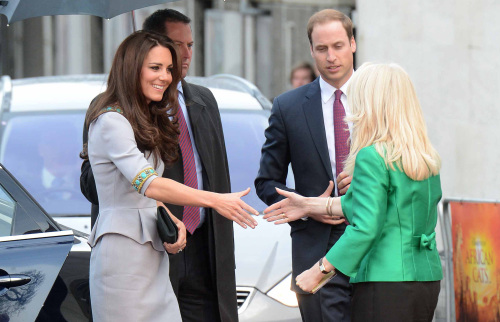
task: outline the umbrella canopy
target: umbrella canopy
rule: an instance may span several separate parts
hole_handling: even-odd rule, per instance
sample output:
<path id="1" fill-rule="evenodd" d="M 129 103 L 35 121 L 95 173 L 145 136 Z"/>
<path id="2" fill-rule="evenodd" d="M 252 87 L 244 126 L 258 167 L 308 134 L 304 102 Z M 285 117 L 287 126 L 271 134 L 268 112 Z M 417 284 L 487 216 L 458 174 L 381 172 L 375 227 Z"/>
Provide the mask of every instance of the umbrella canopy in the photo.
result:
<path id="1" fill-rule="evenodd" d="M 10 23 L 33 17 L 59 15 L 91 15 L 109 19 L 126 12 L 130 12 L 134 10 L 150 6 L 179 0 L 0 0 L 0 14 L 5 15 Z"/>

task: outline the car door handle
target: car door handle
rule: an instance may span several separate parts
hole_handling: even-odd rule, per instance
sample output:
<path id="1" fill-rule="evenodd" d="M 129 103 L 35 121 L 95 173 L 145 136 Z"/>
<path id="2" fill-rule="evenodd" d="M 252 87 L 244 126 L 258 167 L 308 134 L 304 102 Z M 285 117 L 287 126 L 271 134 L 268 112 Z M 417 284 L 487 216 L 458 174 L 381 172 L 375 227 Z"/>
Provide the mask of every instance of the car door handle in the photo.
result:
<path id="1" fill-rule="evenodd" d="M 8 275 L 0 276 L 0 287 L 7 288 L 15 287 L 24 285 L 30 282 L 31 280 L 30 276 L 19 274 L 12 274 Z"/>

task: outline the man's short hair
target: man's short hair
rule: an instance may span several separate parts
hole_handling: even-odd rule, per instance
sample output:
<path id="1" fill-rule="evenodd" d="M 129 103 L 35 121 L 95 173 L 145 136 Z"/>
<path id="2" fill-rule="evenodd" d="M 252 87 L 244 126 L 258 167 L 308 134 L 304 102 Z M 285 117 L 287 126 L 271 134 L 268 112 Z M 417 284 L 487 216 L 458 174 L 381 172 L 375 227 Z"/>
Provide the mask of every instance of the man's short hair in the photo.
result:
<path id="1" fill-rule="evenodd" d="M 340 21 L 346 31 L 349 40 L 351 40 L 353 36 L 353 25 L 351 19 L 343 13 L 339 11 L 332 9 L 325 9 L 314 14 L 309 20 L 307 26 L 307 32 L 310 44 L 312 47 L 312 39 L 311 35 L 316 24 L 321 24 L 332 21 Z"/>
<path id="2" fill-rule="evenodd" d="M 292 81 L 294 73 L 298 70 L 303 69 L 307 70 L 310 74 L 310 78 L 311 82 L 315 80 L 313 79 L 316 79 L 316 76 L 315 71 L 313 67 L 310 63 L 303 61 L 305 62 L 300 62 L 295 65 L 294 66 L 291 71 L 290 74 L 290 82 Z"/>
<path id="3" fill-rule="evenodd" d="M 162 9 L 156 11 L 147 18 L 146 19 L 143 24 L 143 30 L 157 32 L 165 35 L 167 31 L 166 28 L 166 22 L 181 22 L 187 24 L 191 22 L 190 18 L 178 11 L 171 9 Z"/>

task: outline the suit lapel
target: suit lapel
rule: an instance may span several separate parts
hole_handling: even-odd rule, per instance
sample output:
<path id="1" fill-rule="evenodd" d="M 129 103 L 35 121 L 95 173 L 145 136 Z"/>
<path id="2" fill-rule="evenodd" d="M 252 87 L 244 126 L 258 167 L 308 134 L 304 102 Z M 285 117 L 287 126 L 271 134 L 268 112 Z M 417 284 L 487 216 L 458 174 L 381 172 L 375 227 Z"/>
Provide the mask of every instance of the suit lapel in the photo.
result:
<path id="1" fill-rule="evenodd" d="M 321 93 L 319 82 L 319 76 L 310 86 L 303 103 L 302 106 L 304 113 L 306 122 L 322 162 L 331 180 L 333 180 L 333 175 L 330 160 L 324 125 L 324 119 L 322 110 Z"/>

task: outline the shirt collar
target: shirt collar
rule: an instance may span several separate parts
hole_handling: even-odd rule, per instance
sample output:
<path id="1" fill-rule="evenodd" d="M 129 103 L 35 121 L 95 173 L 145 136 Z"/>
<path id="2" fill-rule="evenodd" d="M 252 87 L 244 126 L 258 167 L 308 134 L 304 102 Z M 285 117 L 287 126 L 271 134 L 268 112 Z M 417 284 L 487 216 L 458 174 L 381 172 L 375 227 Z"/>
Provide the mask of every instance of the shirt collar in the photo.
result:
<path id="1" fill-rule="evenodd" d="M 328 83 L 320 76 L 319 85 L 320 83 L 321 96 L 322 102 L 325 103 L 331 99 L 337 89 L 333 86 Z M 340 89 L 343 93 L 345 95 L 350 79 L 351 79 L 354 72 L 351 76 L 347 81 Z"/>
<path id="2" fill-rule="evenodd" d="M 182 82 L 180 80 L 178 84 L 177 83 L 177 88 L 178 92 L 182 94 L 183 95 L 184 95 L 182 86 Z"/>

